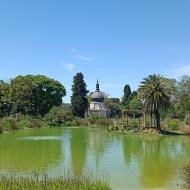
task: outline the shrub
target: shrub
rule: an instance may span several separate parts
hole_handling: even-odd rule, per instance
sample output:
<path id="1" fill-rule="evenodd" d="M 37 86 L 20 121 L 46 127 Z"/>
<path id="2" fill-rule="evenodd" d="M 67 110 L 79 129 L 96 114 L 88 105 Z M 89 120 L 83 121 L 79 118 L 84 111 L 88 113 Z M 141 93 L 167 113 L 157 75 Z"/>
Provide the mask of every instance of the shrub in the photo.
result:
<path id="1" fill-rule="evenodd" d="M 185 118 L 185 123 L 186 125 L 190 125 L 190 115 L 187 115 Z"/>
<path id="2" fill-rule="evenodd" d="M 22 128 L 30 128 L 32 119 L 33 118 L 27 115 L 18 114 L 14 117 L 16 117 L 17 125 L 19 129 Z"/>
<path id="3" fill-rule="evenodd" d="M 29 127 L 32 128 L 40 128 L 44 125 L 43 124 L 42 120 L 38 119 L 39 118 L 35 118 L 31 120 Z"/>
<path id="4" fill-rule="evenodd" d="M 166 119 L 166 124 L 169 129 L 174 130 L 178 130 L 180 126 L 180 121 L 176 119 L 168 119 L 167 121 Z"/>
<path id="5" fill-rule="evenodd" d="M 3 132 L 3 126 L 1 120 L 0 122 L 0 134 L 4 133 Z"/>
<path id="6" fill-rule="evenodd" d="M 26 119 L 23 119 L 19 121 L 18 120 L 17 125 L 19 129 L 22 128 L 29 128 L 31 124 L 31 121 L 30 121 Z"/>
<path id="7" fill-rule="evenodd" d="M 68 126 L 79 126 L 80 124 L 80 119 L 76 117 L 77 118 L 75 118 L 71 121 L 66 122 L 65 125 Z"/>
<path id="8" fill-rule="evenodd" d="M 46 114 L 45 119 L 45 120 L 49 125 L 54 126 L 58 126 L 67 122 L 68 121 L 72 121 L 73 119 L 71 112 L 68 112 L 70 111 L 63 109 L 65 108 L 61 106 L 59 107 L 54 107 L 50 110 L 48 114 Z"/>
<path id="9" fill-rule="evenodd" d="M 11 117 L 5 117 L 7 118 L 3 118 L 1 122 L 2 124 L 3 130 L 7 131 L 12 129 L 13 130 L 19 129 L 18 128 L 17 123 L 15 118 Z"/>
<path id="10" fill-rule="evenodd" d="M 95 124 L 96 122 L 97 121 L 102 119 L 106 119 L 106 117 L 102 115 L 94 114 L 93 114 L 88 117 L 90 118 L 88 118 L 91 124 Z"/>
<path id="11" fill-rule="evenodd" d="M 96 122 L 95 124 L 99 126 L 113 126 L 113 121 L 110 119 L 101 119 L 97 121 Z"/>
<path id="12" fill-rule="evenodd" d="M 127 127 L 128 129 L 132 129 L 138 127 L 138 122 L 134 119 L 130 119 L 128 122 L 128 126 Z"/>
<path id="13" fill-rule="evenodd" d="M 89 124 L 89 123 L 88 119 L 84 118 L 85 119 L 80 119 L 79 121 L 79 125 L 84 126 L 88 126 Z"/>
<path id="14" fill-rule="evenodd" d="M 17 113 L 15 117 L 16 119 L 18 129 L 23 128 L 41 128 L 43 125 L 42 119 L 40 118 L 34 118 L 28 115 L 18 114 Z"/>

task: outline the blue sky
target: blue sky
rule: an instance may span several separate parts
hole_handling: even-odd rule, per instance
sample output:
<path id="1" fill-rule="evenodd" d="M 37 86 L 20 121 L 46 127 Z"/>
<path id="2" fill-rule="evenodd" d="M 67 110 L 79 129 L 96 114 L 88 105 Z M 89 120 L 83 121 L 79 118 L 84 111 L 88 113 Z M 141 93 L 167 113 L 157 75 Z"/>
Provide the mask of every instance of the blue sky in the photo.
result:
<path id="1" fill-rule="evenodd" d="M 101 90 L 107 93 L 112 97 L 121 97 L 123 93 L 123 87 L 126 83 L 130 84 L 133 90 L 137 89 L 140 81 L 149 74 L 156 73 L 162 74 L 166 76 L 178 78 L 182 75 L 190 73 L 190 0 L 50 0 L 0 0 L 0 78 L 6 80 L 14 77 L 18 75 L 31 74 L 42 74 L 56 79 L 63 83 L 67 90 L 67 96 L 63 101 L 70 102 L 72 80 L 73 76 L 77 72 L 83 72 L 89 91 L 95 90 L 95 84 L 98 76 Z"/>

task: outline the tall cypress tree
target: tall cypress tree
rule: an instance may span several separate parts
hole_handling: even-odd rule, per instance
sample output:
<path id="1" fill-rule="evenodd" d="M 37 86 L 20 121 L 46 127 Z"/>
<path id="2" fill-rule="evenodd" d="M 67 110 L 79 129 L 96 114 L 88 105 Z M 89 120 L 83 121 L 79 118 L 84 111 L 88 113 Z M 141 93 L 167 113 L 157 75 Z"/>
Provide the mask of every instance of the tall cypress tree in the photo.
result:
<path id="1" fill-rule="evenodd" d="M 82 73 L 80 73 L 82 72 L 78 73 L 73 77 L 73 81 L 72 90 L 73 93 L 71 97 L 72 111 L 74 116 L 80 117 L 84 117 L 85 115 L 85 111 L 87 110 L 88 106 L 88 101 L 87 96 L 88 90 L 86 88 L 87 86 L 84 80 L 84 77 Z"/>
<path id="2" fill-rule="evenodd" d="M 126 84 L 124 88 L 124 93 L 123 100 L 122 101 L 125 106 L 127 106 L 129 98 L 131 94 L 131 90 L 130 85 Z"/>

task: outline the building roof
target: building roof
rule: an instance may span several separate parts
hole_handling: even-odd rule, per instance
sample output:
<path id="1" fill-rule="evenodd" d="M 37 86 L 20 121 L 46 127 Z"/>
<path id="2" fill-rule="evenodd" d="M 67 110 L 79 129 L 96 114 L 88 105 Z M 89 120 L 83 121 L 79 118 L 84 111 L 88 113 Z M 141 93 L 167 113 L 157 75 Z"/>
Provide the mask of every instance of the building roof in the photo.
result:
<path id="1" fill-rule="evenodd" d="M 96 91 L 92 93 L 91 96 L 92 99 L 104 99 L 104 94 L 102 92 L 98 92 Z"/>
<path id="2" fill-rule="evenodd" d="M 96 89 L 96 91 L 91 94 L 91 97 L 92 101 L 103 102 L 104 100 L 104 95 L 101 91 L 100 93 L 99 87 L 99 83 L 97 78 Z"/>

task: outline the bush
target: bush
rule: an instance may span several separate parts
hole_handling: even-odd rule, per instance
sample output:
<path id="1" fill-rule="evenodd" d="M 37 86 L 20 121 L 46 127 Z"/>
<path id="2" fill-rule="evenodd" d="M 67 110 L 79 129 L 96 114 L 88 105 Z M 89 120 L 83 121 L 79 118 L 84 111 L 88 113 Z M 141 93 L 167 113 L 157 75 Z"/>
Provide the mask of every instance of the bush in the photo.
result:
<path id="1" fill-rule="evenodd" d="M 71 121 L 66 122 L 65 125 L 68 126 L 79 126 L 80 124 L 80 119 L 78 118 L 76 118 Z"/>
<path id="2" fill-rule="evenodd" d="M 30 128 L 31 123 L 32 119 L 33 118 L 27 115 L 17 114 L 16 114 L 15 118 L 16 116 L 17 125 L 19 129 L 24 128 Z"/>
<path id="3" fill-rule="evenodd" d="M 185 123 L 186 125 L 190 125 L 190 115 L 187 115 L 185 118 Z"/>
<path id="4" fill-rule="evenodd" d="M 132 129 L 138 127 L 138 123 L 135 119 L 131 119 L 128 121 L 128 125 L 127 128 L 131 130 Z"/>
<path id="5" fill-rule="evenodd" d="M 3 132 L 3 126 L 1 120 L 0 122 L 0 134 L 4 133 Z"/>
<path id="6" fill-rule="evenodd" d="M 84 126 L 88 126 L 90 124 L 88 120 L 89 119 L 83 118 L 85 119 L 81 119 L 77 122 L 79 122 L 79 125 Z"/>
<path id="7" fill-rule="evenodd" d="M 95 124 L 98 120 L 106 119 L 106 117 L 102 115 L 94 114 L 93 114 L 88 117 L 90 118 L 88 118 L 91 124 Z"/>
<path id="8" fill-rule="evenodd" d="M 31 120 L 29 127 L 32 128 L 40 128 L 44 125 L 43 124 L 42 120 L 38 119 L 39 118 L 35 118 Z"/>
<path id="9" fill-rule="evenodd" d="M 1 122 L 3 130 L 3 131 L 7 131 L 12 129 L 13 130 L 14 130 L 18 129 L 17 122 L 15 118 L 11 117 L 5 117 L 7 118 L 3 118 Z"/>
<path id="10" fill-rule="evenodd" d="M 64 124 L 68 121 L 72 121 L 73 119 L 71 112 L 68 111 L 64 109 L 65 108 L 61 106 L 59 107 L 54 107 L 50 110 L 48 114 L 46 114 L 45 119 L 45 120 L 49 125 L 54 126 L 58 126 L 62 124 Z"/>
<path id="11" fill-rule="evenodd" d="M 178 130 L 180 126 L 180 121 L 176 119 L 168 119 L 167 121 L 166 119 L 166 124 L 169 129 L 174 130 Z"/>
<path id="12" fill-rule="evenodd" d="M 17 125 L 19 129 L 24 128 L 30 128 L 31 123 L 32 122 L 26 119 L 23 119 L 19 121 L 18 120 Z"/>
<path id="13" fill-rule="evenodd" d="M 95 124 L 99 126 L 113 126 L 113 121 L 110 119 L 101 119 L 97 121 L 96 122 Z"/>
<path id="14" fill-rule="evenodd" d="M 42 119 L 40 118 L 34 118 L 28 115 L 18 114 L 17 113 L 15 117 L 16 119 L 18 129 L 23 128 L 41 128 L 43 125 Z"/>

